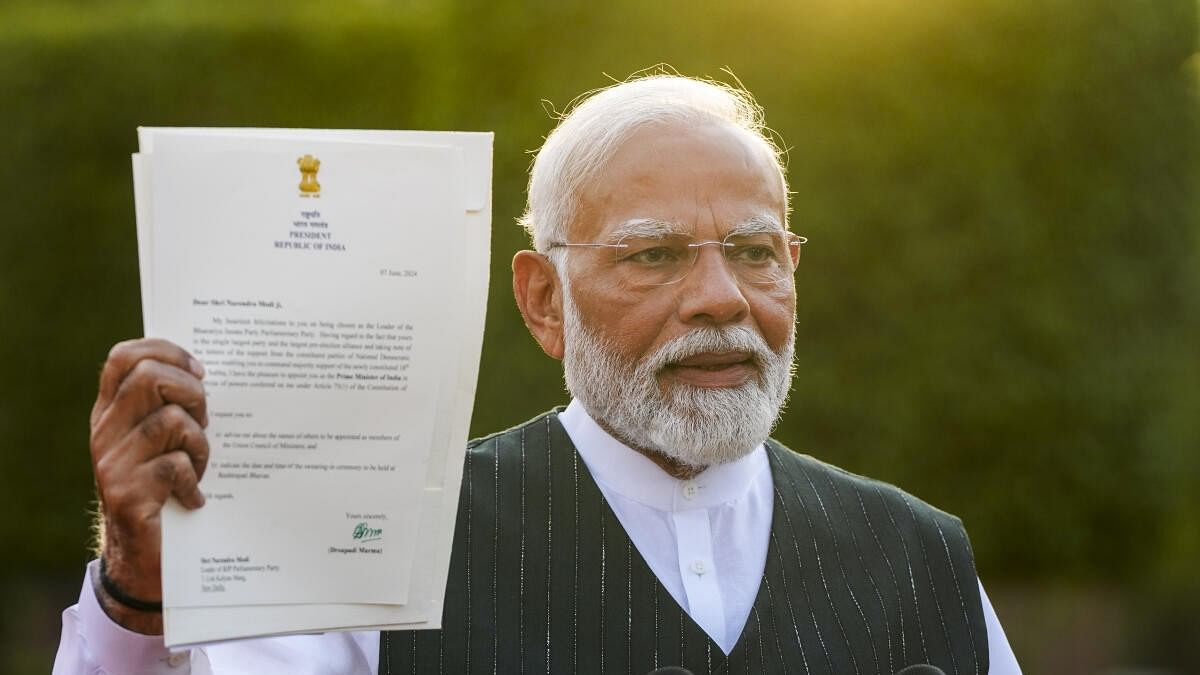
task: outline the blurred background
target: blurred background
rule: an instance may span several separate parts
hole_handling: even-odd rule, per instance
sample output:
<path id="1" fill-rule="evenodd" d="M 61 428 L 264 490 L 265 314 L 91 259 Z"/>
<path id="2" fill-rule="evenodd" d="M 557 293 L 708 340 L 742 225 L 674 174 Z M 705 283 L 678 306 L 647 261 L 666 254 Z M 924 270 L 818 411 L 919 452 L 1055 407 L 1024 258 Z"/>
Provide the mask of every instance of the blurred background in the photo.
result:
<path id="1" fill-rule="evenodd" d="M 58 640 L 60 611 L 77 597 L 88 548 L 92 488 L 86 423 L 100 366 L 112 342 L 141 334 L 130 161 L 137 125 L 208 125 L 490 130 L 496 131 L 492 284 L 473 435 L 505 428 L 565 400 L 558 364 L 542 356 L 520 321 L 510 292 L 509 259 L 527 242 L 514 220 L 522 209 L 529 156 L 554 124 L 546 109 L 562 110 L 576 95 L 657 63 L 731 82 L 727 67 L 756 95 L 788 150 L 794 230 L 811 238 L 798 273 L 798 377 L 778 437 L 793 447 L 860 473 L 894 482 L 966 520 L 979 569 L 1026 673 L 1200 674 L 1200 144 L 1196 0 L 781 0 L 737 3 L 400 0 L 279 3 L 212 0 L 205 2 L 8 2 L 0 8 L 0 306 L 0 542 L 0 673 L 47 673 Z"/>

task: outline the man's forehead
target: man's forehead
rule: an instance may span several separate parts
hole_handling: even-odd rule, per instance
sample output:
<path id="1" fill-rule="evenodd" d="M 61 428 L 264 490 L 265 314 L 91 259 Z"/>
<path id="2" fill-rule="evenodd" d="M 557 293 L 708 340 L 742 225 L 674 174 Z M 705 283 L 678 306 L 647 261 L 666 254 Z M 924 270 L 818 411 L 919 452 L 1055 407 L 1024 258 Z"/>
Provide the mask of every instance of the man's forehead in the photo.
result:
<path id="1" fill-rule="evenodd" d="M 702 174 L 707 169 L 722 168 L 744 179 L 756 180 L 769 175 L 772 183 L 776 177 L 782 179 L 779 166 L 770 151 L 748 131 L 729 124 L 709 123 L 693 126 L 672 123 L 664 125 L 649 125 L 622 140 L 601 167 L 596 177 L 601 183 L 611 180 L 625 180 L 644 181 L 651 180 L 665 169 L 691 168 L 691 173 Z M 699 162 L 688 166 L 690 160 Z"/>
<path id="2" fill-rule="evenodd" d="M 621 229 L 655 229 L 667 233 L 699 233 L 706 238 L 743 226 L 753 226 L 760 230 L 769 223 L 775 231 L 784 228 L 786 201 L 783 178 L 772 156 L 741 129 L 725 124 L 706 124 L 694 127 L 673 125 L 647 127 L 624 140 L 591 181 L 579 186 L 576 218 L 570 235 L 595 239 Z"/>

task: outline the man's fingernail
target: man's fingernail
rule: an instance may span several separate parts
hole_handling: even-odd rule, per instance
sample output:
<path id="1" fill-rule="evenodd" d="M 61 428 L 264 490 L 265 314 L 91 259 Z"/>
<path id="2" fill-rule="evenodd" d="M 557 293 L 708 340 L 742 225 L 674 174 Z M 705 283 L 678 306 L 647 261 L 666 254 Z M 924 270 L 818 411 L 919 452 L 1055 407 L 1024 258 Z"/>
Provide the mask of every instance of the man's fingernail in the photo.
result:
<path id="1" fill-rule="evenodd" d="M 202 492 L 197 492 L 194 501 L 194 508 L 199 508 L 205 505 L 206 500 Z"/>
<path id="2" fill-rule="evenodd" d="M 193 357 L 189 357 L 188 363 L 190 371 L 198 378 L 204 378 L 205 372 L 203 365 L 198 360 Z"/>

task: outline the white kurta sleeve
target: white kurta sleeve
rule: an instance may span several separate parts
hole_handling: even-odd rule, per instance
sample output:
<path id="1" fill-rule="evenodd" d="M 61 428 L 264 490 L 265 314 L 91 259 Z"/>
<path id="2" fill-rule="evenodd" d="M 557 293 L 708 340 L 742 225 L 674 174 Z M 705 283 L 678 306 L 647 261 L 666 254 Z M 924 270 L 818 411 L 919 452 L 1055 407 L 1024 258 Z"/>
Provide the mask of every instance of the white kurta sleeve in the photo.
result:
<path id="1" fill-rule="evenodd" d="M 64 611 L 62 633 L 52 675 L 261 675 L 265 673 L 287 673 L 291 675 L 376 675 L 379 651 L 379 633 L 375 631 L 340 632 L 252 639 L 213 644 L 173 653 L 164 646 L 162 636 L 146 636 L 124 629 L 109 618 L 100 607 L 91 582 L 92 575 L 99 573 L 95 561 L 88 567 L 78 603 Z"/>
<path id="2" fill-rule="evenodd" d="M 1021 675 L 1021 671 L 1004 631 L 985 591 L 980 581 L 979 592 L 987 631 L 989 650 L 989 675 Z"/>
<path id="3" fill-rule="evenodd" d="M 100 607 L 92 586 L 92 575 L 98 573 L 96 560 L 87 567 L 78 603 L 63 612 L 62 631 L 52 675 L 184 675 L 191 672 L 187 653 L 172 654 L 164 645 L 162 636 L 149 636 L 130 631 L 113 622 Z"/>

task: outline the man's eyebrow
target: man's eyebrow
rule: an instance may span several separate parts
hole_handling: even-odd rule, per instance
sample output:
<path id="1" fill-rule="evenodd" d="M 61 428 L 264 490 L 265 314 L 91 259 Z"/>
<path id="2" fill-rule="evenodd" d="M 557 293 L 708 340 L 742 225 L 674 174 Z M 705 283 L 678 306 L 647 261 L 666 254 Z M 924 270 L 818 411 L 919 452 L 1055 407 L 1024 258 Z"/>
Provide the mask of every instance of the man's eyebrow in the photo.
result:
<path id="1" fill-rule="evenodd" d="M 783 228 L 782 224 L 772 216 L 768 215 L 754 216 L 736 225 L 728 231 L 726 236 L 732 234 L 737 235 L 754 234 L 776 232 L 781 232 Z"/>
<path id="2" fill-rule="evenodd" d="M 618 226 L 609 234 L 609 238 L 615 241 L 619 239 L 632 236 L 637 237 L 661 237 L 671 235 L 680 234 L 682 228 L 678 224 L 667 221 L 649 218 L 638 218 L 625 221 Z"/>
<path id="3" fill-rule="evenodd" d="M 673 235 L 686 234 L 689 229 L 677 223 L 651 218 L 636 218 L 625 221 L 618 226 L 609 234 L 609 238 L 614 241 L 627 237 L 660 237 Z M 752 217 L 734 226 L 726 234 L 735 234 L 740 235 L 782 231 L 782 226 L 778 220 L 772 216 L 763 214 Z"/>

